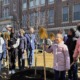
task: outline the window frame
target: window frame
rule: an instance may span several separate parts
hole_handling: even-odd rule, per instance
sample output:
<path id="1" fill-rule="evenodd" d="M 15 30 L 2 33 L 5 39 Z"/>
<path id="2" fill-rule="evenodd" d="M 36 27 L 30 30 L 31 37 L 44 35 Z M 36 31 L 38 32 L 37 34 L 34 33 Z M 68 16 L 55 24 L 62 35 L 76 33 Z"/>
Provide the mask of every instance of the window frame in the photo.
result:
<path id="1" fill-rule="evenodd" d="M 44 26 L 45 24 L 45 15 L 46 15 L 45 11 L 41 11 L 40 14 L 40 25 Z M 42 15 L 43 12 L 44 15 Z M 42 20 L 41 21 L 41 19 L 42 19 Z"/>
<path id="2" fill-rule="evenodd" d="M 80 3 L 76 3 L 78 4 L 74 4 L 72 10 L 72 22 L 80 22 L 80 20 L 74 20 L 74 5 L 78 5 L 79 4 L 80 6 Z"/>
<path id="3" fill-rule="evenodd" d="M 54 13 L 53 14 L 53 23 L 49 21 L 50 19 L 49 18 L 49 14 L 50 10 L 53 10 L 53 13 L 54 11 L 54 9 L 50 9 L 49 11 L 48 9 L 48 25 L 54 25 Z M 50 15 L 50 17 L 51 17 L 51 16 Z"/>
<path id="4" fill-rule="evenodd" d="M 63 6 L 62 9 L 62 23 L 69 23 L 69 6 Z M 67 21 L 63 21 L 63 8 L 66 7 L 68 8 L 68 20 Z"/>
<path id="5" fill-rule="evenodd" d="M 9 0 L 3 0 L 3 6 L 6 5 L 10 4 L 9 3 Z"/>
<path id="6" fill-rule="evenodd" d="M 30 13 L 29 16 L 29 25 L 31 26 L 35 26 L 35 13 Z M 31 16 L 31 14 L 33 14 L 33 17 L 34 21 L 32 25 L 31 24 L 31 23 L 33 20 L 30 22 L 31 18 L 30 20 Z"/>
<path id="7" fill-rule="evenodd" d="M 22 1 L 22 10 L 26 10 L 27 8 L 27 2 L 24 3 L 23 0 Z M 24 8 L 24 4 L 26 4 L 26 8 Z"/>
<path id="8" fill-rule="evenodd" d="M 9 8 L 4 8 L 3 13 L 3 18 L 8 18 L 9 16 Z"/>
<path id="9" fill-rule="evenodd" d="M 48 4 L 53 4 L 55 0 L 54 0 L 50 2 L 49 1 L 49 0 L 48 1 Z"/>
<path id="10" fill-rule="evenodd" d="M 35 1 L 33 0 L 33 6 L 30 6 L 30 0 L 29 1 L 29 8 L 31 9 L 35 7 Z"/>

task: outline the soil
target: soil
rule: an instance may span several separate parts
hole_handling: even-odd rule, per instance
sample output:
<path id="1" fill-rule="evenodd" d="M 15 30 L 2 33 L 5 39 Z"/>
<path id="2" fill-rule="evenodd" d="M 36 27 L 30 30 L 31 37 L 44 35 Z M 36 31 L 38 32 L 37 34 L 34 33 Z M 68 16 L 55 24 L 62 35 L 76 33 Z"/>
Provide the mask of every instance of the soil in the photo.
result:
<path id="1" fill-rule="evenodd" d="M 37 68 L 37 75 L 35 75 L 35 68 L 31 68 L 33 69 L 28 69 L 18 72 L 10 77 L 11 78 L 7 80 L 44 80 L 44 72 L 43 68 Z M 54 73 L 52 69 L 48 68 L 46 69 L 46 73 L 47 79 L 45 80 L 54 80 Z"/>

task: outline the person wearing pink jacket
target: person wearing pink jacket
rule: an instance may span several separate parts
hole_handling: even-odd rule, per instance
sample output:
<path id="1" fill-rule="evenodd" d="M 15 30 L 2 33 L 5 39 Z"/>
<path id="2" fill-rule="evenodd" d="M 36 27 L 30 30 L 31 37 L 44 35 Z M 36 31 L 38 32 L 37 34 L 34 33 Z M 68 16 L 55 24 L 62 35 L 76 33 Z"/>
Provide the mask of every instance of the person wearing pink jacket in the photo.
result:
<path id="1" fill-rule="evenodd" d="M 77 41 L 75 49 L 73 56 L 74 61 L 76 61 L 80 52 L 80 37 Z"/>
<path id="2" fill-rule="evenodd" d="M 55 42 L 56 40 L 56 43 L 55 43 L 49 48 L 44 47 L 46 48 L 45 51 L 49 53 L 51 53 L 51 51 L 54 55 L 54 59 L 53 62 L 54 60 L 54 65 L 53 70 L 54 68 L 54 74 L 55 80 L 65 80 L 66 70 L 69 70 L 70 68 L 70 58 L 67 46 L 64 44 L 63 40 L 63 36 L 61 34 L 57 34 Z"/>

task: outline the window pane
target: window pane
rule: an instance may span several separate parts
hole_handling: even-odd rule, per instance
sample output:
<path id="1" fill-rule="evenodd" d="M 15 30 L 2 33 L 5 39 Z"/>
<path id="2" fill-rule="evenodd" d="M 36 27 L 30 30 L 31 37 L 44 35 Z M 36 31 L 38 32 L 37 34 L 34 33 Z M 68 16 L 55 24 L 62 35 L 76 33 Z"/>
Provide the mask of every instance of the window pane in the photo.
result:
<path id="1" fill-rule="evenodd" d="M 48 18 L 49 16 L 48 20 L 49 24 L 52 23 L 54 23 L 54 10 L 49 10 Z"/>
<path id="2" fill-rule="evenodd" d="M 40 24 L 43 25 L 45 24 L 45 11 L 44 11 L 40 13 Z"/>
<path id="3" fill-rule="evenodd" d="M 41 3 L 42 5 L 45 4 L 45 0 L 41 0 Z"/>
<path id="4" fill-rule="evenodd" d="M 22 23 L 23 27 L 26 27 L 27 23 L 27 15 L 23 15 L 22 18 Z"/>
<path id="5" fill-rule="evenodd" d="M 63 0 L 61 1 L 65 1 L 67 0 Z"/>
<path id="6" fill-rule="evenodd" d="M 34 13 L 31 13 L 30 16 L 30 26 L 34 26 L 35 24 L 35 20 Z"/>
<path id="7" fill-rule="evenodd" d="M 7 8 L 6 7 L 3 11 L 3 17 L 5 18 L 9 17 L 9 9 Z"/>
<path id="8" fill-rule="evenodd" d="M 25 2 L 22 7 L 24 9 L 28 8 L 27 7 L 27 4 Z"/>
<path id="9" fill-rule="evenodd" d="M 31 9 L 34 5 L 34 0 L 30 0 L 30 7 Z"/>
<path id="10" fill-rule="evenodd" d="M 16 11 L 16 4 L 14 2 L 13 7 L 13 11 Z"/>
<path id="11" fill-rule="evenodd" d="M 38 6 L 40 2 L 40 0 L 35 0 L 35 5 L 37 5 Z"/>
<path id="12" fill-rule="evenodd" d="M 80 20 L 80 4 L 75 4 L 74 7 L 74 11 L 73 9 L 74 13 L 74 20 Z"/>
<path id="13" fill-rule="evenodd" d="M 80 10 L 80 4 L 76 4 L 75 6 L 74 4 L 74 12 L 79 12 Z"/>
<path id="14" fill-rule="evenodd" d="M 62 17 L 63 15 L 63 22 L 68 21 L 68 15 L 69 11 L 68 13 L 68 7 L 67 6 L 63 7 L 62 15 L 63 13 Z"/>
<path id="15" fill-rule="evenodd" d="M 9 0 L 3 0 L 3 4 L 8 4 L 9 2 Z"/>
<path id="16" fill-rule="evenodd" d="M 80 20 L 80 12 L 75 12 L 74 15 L 74 20 Z"/>
<path id="17" fill-rule="evenodd" d="M 68 14 L 63 14 L 63 21 L 68 21 Z"/>
<path id="18" fill-rule="evenodd" d="M 54 2 L 54 0 L 48 0 L 48 3 L 50 3 Z"/>
<path id="19" fill-rule="evenodd" d="M 26 0 L 22 0 L 23 3 L 26 3 Z"/>
<path id="20" fill-rule="evenodd" d="M 27 7 L 27 3 L 26 0 L 21 1 L 23 2 L 22 7 L 24 9 L 28 8 Z"/>

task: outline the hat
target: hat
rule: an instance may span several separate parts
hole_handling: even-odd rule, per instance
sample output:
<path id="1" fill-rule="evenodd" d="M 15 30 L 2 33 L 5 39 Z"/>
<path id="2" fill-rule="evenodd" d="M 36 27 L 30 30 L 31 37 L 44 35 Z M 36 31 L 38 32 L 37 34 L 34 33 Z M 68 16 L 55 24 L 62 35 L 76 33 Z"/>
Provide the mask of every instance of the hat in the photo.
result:
<path id="1" fill-rule="evenodd" d="M 7 25 L 6 28 L 12 28 L 12 25 Z"/>

